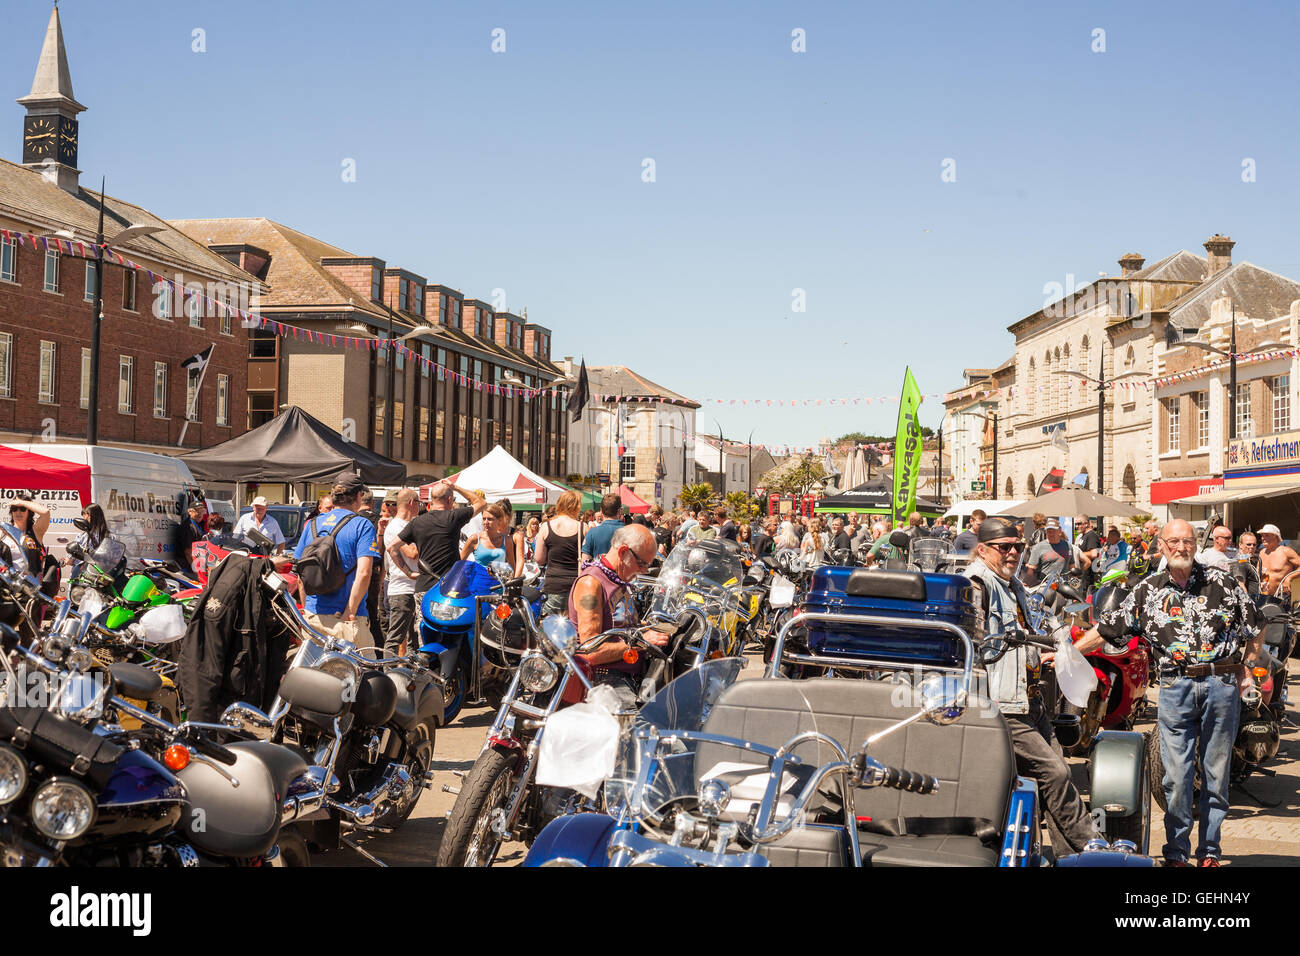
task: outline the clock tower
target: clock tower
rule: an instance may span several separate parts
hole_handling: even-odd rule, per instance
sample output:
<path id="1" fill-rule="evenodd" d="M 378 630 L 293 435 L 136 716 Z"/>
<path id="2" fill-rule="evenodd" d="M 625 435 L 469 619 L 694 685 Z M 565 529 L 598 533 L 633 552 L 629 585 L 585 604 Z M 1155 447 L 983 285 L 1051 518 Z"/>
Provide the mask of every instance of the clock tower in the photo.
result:
<path id="1" fill-rule="evenodd" d="M 46 178 L 75 195 L 79 189 L 79 171 L 76 167 L 78 144 L 78 114 L 87 108 L 74 99 L 58 9 L 56 2 L 49 21 L 31 92 L 16 101 L 27 109 L 23 124 L 23 164 L 42 173 Z"/>

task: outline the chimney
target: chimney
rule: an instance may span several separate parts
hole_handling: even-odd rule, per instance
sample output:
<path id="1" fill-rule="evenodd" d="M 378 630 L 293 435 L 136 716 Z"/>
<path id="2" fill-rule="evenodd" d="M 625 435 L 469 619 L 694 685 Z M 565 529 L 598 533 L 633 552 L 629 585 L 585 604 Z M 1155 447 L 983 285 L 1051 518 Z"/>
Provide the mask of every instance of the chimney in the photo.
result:
<path id="1" fill-rule="evenodd" d="M 1121 276 L 1126 277 L 1142 269 L 1145 260 L 1143 256 L 1137 253 L 1129 253 L 1119 259 L 1118 263 L 1121 267 Z"/>
<path id="2" fill-rule="evenodd" d="M 363 300 L 378 302 L 383 302 L 383 271 L 385 267 L 385 261 L 371 257 L 321 257 L 319 261 L 328 273 L 347 286 Z"/>
<path id="3" fill-rule="evenodd" d="M 1231 266 L 1231 251 L 1235 244 L 1230 238 L 1216 233 L 1203 243 L 1208 255 L 1208 278 Z"/>

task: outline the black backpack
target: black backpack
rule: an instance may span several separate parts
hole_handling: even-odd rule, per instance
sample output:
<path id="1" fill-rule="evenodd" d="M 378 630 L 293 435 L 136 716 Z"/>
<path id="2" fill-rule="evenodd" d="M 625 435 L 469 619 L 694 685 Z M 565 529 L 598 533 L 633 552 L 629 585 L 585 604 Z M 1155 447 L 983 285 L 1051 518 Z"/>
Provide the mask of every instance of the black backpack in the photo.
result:
<path id="1" fill-rule="evenodd" d="M 328 534 L 318 535 L 315 518 L 310 523 L 311 539 L 296 564 L 296 570 L 305 593 L 309 595 L 331 594 L 341 589 L 345 582 L 348 571 L 345 567 L 334 540 L 344 525 L 357 515 L 350 514 L 342 518 Z"/>

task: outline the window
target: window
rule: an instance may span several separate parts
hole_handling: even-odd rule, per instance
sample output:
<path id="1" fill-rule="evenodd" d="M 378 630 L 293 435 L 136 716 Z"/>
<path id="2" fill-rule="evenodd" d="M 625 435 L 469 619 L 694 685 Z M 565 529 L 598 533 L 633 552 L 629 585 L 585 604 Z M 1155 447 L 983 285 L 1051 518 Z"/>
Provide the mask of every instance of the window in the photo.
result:
<path id="1" fill-rule="evenodd" d="M 185 288 L 185 305 L 190 327 L 202 328 L 203 298 L 201 292 L 194 288 Z"/>
<path id="2" fill-rule="evenodd" d="M 421 344 L 420 348 L 420 352 L 422 360 L 420 364 L 421 374 L 422 378 L 428 378 L 430 373 L 431 346 L 426 344 Z"/>
<path id="3" fill-rule="evenodd" d="M 1279 432 L 1290 430 L 1290 406 L 1289 375 L 1282 375 L 1272 378 L 1272 432 Z"/>
<path id="4" fill-rule="evenodd" d="M 153 413 L 155 418 L 166 418 L 168 401 L 168 365 L 164 362 L 154 362 L 154 402 Z"/>
<path id="5" fill-rule="evenodd" d="M 623 482 L 629 482 L 635 480 L 636 472 L 636 458 L 634 454 L 625 454 L 621 460 L 621 467 L 620 476 Z"/>
<path id="6" fill-rule="evenodd" d="M 16 239 L 7 239 L 0 237 L 0 280 L 16 282 L 16 271 L 17 249 Z"/>
<path id="7" fill-rule="evenodd" d="M 371 299 L 376 302 L 381 302 L 382 292 L 382 277 L 380 269 L 377 266 L 372 269 L 372 276 Z"/>
<path id="8" fill-rule="evenodd" d="M 170 320 L 172 316 L 172 286 L 164 281 L 157 282 L 154 290 L 156 295 L 155 308 L 155 316 L 161 319 Z"/>
<path id="9" fill-rule="evenodd" d="M 196 367 L 190 367 L 187 371 L 186 416 L 188 421 L 201 421 L 200 410 L 199 381 L 202 370 Z"/>
<path id="10" fill-rule="evenodd" d="M 135 312 L 137 309 L 136 288 L 137 284 L 137 275 L 135 271 L 129 269 L 124 271 L 123 276 L 123 286 L 122 309 Z"/>
<path id="11" fill-rule="evenodd" d="M 59 271 L 60 255 L 56 249 L 47 249 L 45 254 L 44 273 L 44 291 L 54 293 L 59 293 Z"/>
<path id="12" fill-rule="evenodd" d="M 404 411 L 405 403 L 401 401 L 393 401 L 393 436 L 395 441 L 401 441 L 404 436 Z"/>
<path id="13" fill-rule="evenodd" d="M 439 324 L 443 326 L 448 325 L 448 301 L 446 295 L 439 295 Z"/>
<path id="14" fill-rule="evenodd" d="M 429 409 L 426 407 L 419 407 L 419 426 L 418 441 L 422 446 L 427 445 L 429 438 Z"/>
<path id="15" fill-rule="evenodd" d="M 271 391 L 251 391 L 247 393 L 248 415 L 248 429 L 253 429 L 273 419 L 276 415 L 275 404 L 275 393 Z"/>
<path id="16" fill-rule="evenodd" d="M 118 407 L 119 413 L 128 414 L 134 414 L 134 395 L 133 391 L 134 371 L 134 358 L 129 356 L 120 356 L 119 363 L 119 394 Z"/>
<path id="17" fill-rule="evenodd" d="M 55 402 L 55 385 L 57 378 L 57 359 L 56 342 L 43 340 L 40 344 L 40 356 L 38 394 L 38 402 L 50 404 Z"/>
<path id="18" fill-rule="evenodd" d="M 81 348 L 80 402 L 80 408 L 89 409 L 90 399 L 91 357 L 91 350 L 87 348 Z"/>
<path id="19" fill-rule="evenodd" d="M 445 409 L 440 408 L 435 411 L 435 443 L 440 445 L 444 441 L 445 433 Z"/>
<path id="20" fill-rule="evenodd" d="M 414 306 L 414 314 L 424 316 L 424 289 L 423 285 L 413 284 Z"/>
<path id="21" fill-rule="evenodd" d="M 1180 397 L 1172 397 L 1164 401 L 1166 416 L 1166 451 L 1179 451 L 1181 446 L 1180 437 Z"/>
<path id="22" fill-rule="evenodd" d="M 462 303 L 458 300 L 453 299 L 451 304 L 452 312 L 452 325 L 458 329 L 460 326 Z"/>
<path id="23" fill-rule="evenodd" d="M 409 287 L 407 281 L 399 278 L 398 283 L 398 310 L 402 312 L 406 312 L 410 303 L 409 298 Z"/>
<path id="24" fill-rule="evenodd" d="M 88 302 L 93 302 L 95 298 L 96 270 L 96 263 L 92 261 L 86 261 L 85 266 L 84 299 Z"/>
<path id="25" fill-rule="evenodd" d="M 225 291 L 221 298 L 224 307 L 220 313 L 220 333 L 228 335 L 233 334 L 232 329 L 232 313 L 235 296 L 233 291 Z"/>
<path id="26" fill-rule="evenodd" d="M 1210 412 L 1209 391 L 1195 393 L 1195 400 L 1197 412 L 1197 448 L 1207 448 L 1209 444 Z"/>
<path id="27" fill-rule="evenodd" d="M 375 411 L 373 432 L 376 437 L 384 436 L 385 430 L 385 407 L 383 403 L 376 402 Z"/>
<path id="28" fill-rule="evenodd" d="M 217 381 L 217 408 L 216 425 L 224 427 L 229 427 L 229 375 L 219 373 Z"/>
<path id="29" fill-rule="evenodd" d="M 1236 436 L 1242 438 L 1253 437 L 1253 420 L 1251 406 L 1251 395 L 1249 383 L 1241 383 L 1237 385 L 1235 405 L 1236 425 Z"/>
<path id="30" fill-rule="evenodd" d="M 273 331 L 254 328 L 250 328 L 248 332 L 249 344 L 249 358 L 273 358 L 277 356 L 278 338 Z"/>
<path id="31" fill-rule="evenodd" d="M 472 423 L 473 434 L 472 437 L 472 446 L 476 451 L 481 447 L 482 437 L 482 420 L 476 416 Z"/>

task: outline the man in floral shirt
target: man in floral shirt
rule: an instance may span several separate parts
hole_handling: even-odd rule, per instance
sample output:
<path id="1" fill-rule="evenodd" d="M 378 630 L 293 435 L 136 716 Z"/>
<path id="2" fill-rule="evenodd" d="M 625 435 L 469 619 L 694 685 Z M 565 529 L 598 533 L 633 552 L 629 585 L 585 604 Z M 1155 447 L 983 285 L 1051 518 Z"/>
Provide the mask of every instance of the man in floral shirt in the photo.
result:
<path id="1" fill-rule="evenodd" d="M 1198 853 L 1200 866 L 1219 866 L 1221 826 L 1228 809 L 1228 789 L 1232 747 L 1240 725 L 1240 694 L 1261 651 L 1261 633 L 1252 601 L 1226 572 L 1195 562 L 1196 535 L 1189 522 L 1174 519 L 1163 527 L 1159 540 L 1169 568 L 1142 580 L 1119 607 L 1102 614 L 1098 624 L 1077 641 L 1076 648 L 1086 654 L 1099 647 L 1104 639 L 1121 644 L 1130 634 L 1141 633 L 1155 646 L 1160 669 L 1158 717 L 1166 799 L 1164 859 L 1167 865 L 1187 866 L 1191 852 L 1195 755 L 1200 745 L 1203 755 L 1204 769 Z"/>

